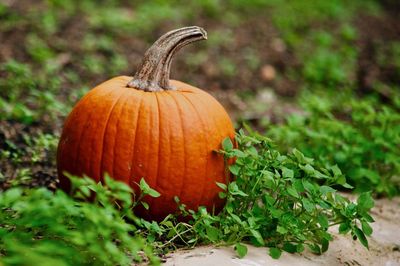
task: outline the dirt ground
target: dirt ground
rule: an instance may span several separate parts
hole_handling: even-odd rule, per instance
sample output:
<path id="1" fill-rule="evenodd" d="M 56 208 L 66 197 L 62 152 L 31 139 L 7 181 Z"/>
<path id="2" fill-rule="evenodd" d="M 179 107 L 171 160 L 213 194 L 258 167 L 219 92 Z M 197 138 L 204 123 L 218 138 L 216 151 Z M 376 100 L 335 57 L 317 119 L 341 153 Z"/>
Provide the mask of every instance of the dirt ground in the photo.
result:
<path id="1" fill-rule="evenodd" d="M 169 255 L 165 265 L 170 266 L 183 266 L 187 265 L 196 266 L 201 266 L 205 265 L 214 266 L 228 266 L 232 265 L 247 266 L 262 266 L 266 265 L 287 266 L 296 265 L 303 266 L 326 265 L 336 265 L 359 266 L 357 265 L 391 266 L 400 265 L 400 197 L 391 200 L 385 199 L 379 199 L 375 201 L 375 206 L 372 211 L 375 221 L 372 225 L 374 231 L 372 236 L 369 240 L 369 251 L 358 242 L 353 240 L 350 235 L 343 236 L 337 233 L 338 227 L 329 229 L 334 233 L 334 239 L 330 244 L 329 250 L 325 253 L 321 255 L 316 255 L 306 251 L 301 254 L 295 254 L 283 253 L 280 259 L 276 260 L 271 258 L 268 254 L 268 248 L 259 248 L 248 245 L 248 253 L 243 259 L 239 259 L 236 255 L 232 247 L 219 247 L 209 246 L 199 247 L 192 250 L 181 250 Z"/>

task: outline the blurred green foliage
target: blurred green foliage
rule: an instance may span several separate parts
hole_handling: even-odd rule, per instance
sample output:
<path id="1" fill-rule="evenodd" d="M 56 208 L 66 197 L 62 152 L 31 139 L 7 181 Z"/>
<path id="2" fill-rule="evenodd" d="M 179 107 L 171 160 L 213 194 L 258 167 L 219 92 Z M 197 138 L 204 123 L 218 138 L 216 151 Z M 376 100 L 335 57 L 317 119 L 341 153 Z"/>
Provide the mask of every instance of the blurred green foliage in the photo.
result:
<path id="1" fill-rule="evenodd" d="M 43 116 L 62 117 L 67 114 L 76 99 L 73 95 L 77 90 L 85 90 L 100 81 L 127 71 L 128 59 L 123 53 L 127 45 L 124 41 L 129 36 L 135 36 L 149 44 L 157 37 L 160 26 L 166 24 L 169 28 L 198 23 L 203 24 L 204 19 L 223 27 L 210 33 L 208 46 L 217 53 L 224 47 L 229 47 L 234 40 L 232 32 L 245 24 L 249 15 L 271 20 L 285 43 L 301 63 L 300 67 L 288 71 L 291 79 L 297 82 L 309 82 L 311 87 L 320 86 L 334 87 L 354 82 L 358 52 L 356 47 L 357 31 L 352 25 L 352 19 L 360 12 L 372 14 L 381 14 L 380 4 L 373 0 L 364 1 L 358 0 L 349 2 L 341 0 L 328 1 L 316 0 L 310 1 L 306 0 L 298 1 L 254 0 L 248 1 L 226 0 L 190 1 L 183 3 L 176 0 L 133 1 L 105 0 L 100 1 L 82 0 L 63 1 L 59 0 L 44 0 L 34 4 L 22 4 L 23 12 L 5 3 L 0 3 L 0 22 L 2 32 L 21 31 L 21 35 L 17 37 L 25 55 L 17 59 L 11 58 L 4 62 L 0 62 L 0 68 L 3 73 L 0 77 L 0 119 L 12 119 L 27 123 L 41 120 Z M 222 79 L 231 79 L 241 73 L 236 62 L 222 54 L 215 67 Z M 248 48 L 240 52 L 248 69 L 255 72 L 261 65 L 258 54 L 263 52 Z M 384 65 L 388 60 L 399 68 L 398 44 L 394 43 L 389 47 L 380 50 L 379 61 Z M 184 60 L 189 66 L 196 67 L 207 62 L 209 55 L 202 50 Z M 335 24 L 335 31 L 331 30 L 330 24 Z M 66 26 L 69 30 L 64 38 Z M 73 100 L 65 102 L 65 98 Z"/>
<path id="2" fill-rule="evenodd" d="M 2 111 L 0 114 L 0 119 L 14 119 L 28 124 L 38 120 L 45 115 L 53 116 L 53 118 L 68 110 L 65 105 L 65 104 L 57 100 L 57 92 L 59 88 L 60 80 L 56 77 L 49 80 L 46 75 L 38 76 L 34 75 L 30 66 L 13 60 L 10 60 L 2 65 L 2 70 L 6 73 L 5 77 L 0 79 L 0 108 Z M 48 75 L 51 75 L 52 70 L 49 70 Z M 45 86 L 46 90 L 42 90 Z"/>
<path id="3" fill-rule="evenodd" d="M 315 93 L 304 93 L 301 99 L 302 107 L 307 111 L 307 115 L 293 115 L 288 117 L 286 123 L 282 125 L 270 125 L 267 129 L 271 138 L 275 139 L 283 150 L 290 150 L 295 147 L 303 151 L 306 155 L 316 159 L 319 165 L 338 165 L 358 192 L 374 190 L 377 194 L 393 197 L 400 192 L 400 151 L 399 147 L 400 141 L 400 114 L 398 110 L 399 106 L 383 106 L 375 97 L 359 100 L 348 91 L 344 93 L 335 93 L 335 96 L 324 98 Z M 335 97 L 334 101 L 330 100 Z"/>

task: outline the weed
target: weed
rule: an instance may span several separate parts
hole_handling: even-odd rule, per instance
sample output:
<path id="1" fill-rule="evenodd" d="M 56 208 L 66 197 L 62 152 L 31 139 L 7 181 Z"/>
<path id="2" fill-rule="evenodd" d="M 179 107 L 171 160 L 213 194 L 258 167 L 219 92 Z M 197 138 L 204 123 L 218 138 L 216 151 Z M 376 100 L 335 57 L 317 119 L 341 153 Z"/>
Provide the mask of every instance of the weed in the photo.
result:
<path id="1" fill-rule="evenodd" d="M 142 250 L 147 257 L 156 265 L 159 261 L 153 254 L 150 248 L 141 237 L 135 234 L 136 226 L 124 222 L 123 215 L 131 215 L 131 189 L 126 185 L 108 179 L 105 187 L 87 178 L 83 179 L 72 179 L 75 189 L 72 198 L 60 190 L 53 193 L 44 188 L 30 189 L 12 188 L 0 194 L 0 208 L 3 210 L 0 215 L 0 248 L 2 255 L 0 261 L 7 265 L 130 265 L 133 260 L 139 261 L 143 259 L 138 252 Z M 90 196 L 91 191 L 96 191 L 96 196 L 93 202 L 82 201 Z M 118 205 L 114 203 L 118 200 Z"/>
<path id="2" fill-rule="evenodd" d="M 306 246 L 318 254 L 326 251 L 332 238 L 332 234 L 327 231 L 329 227 L 339 224 L 339 233 L 350 233 L 361 242 L 364 246 L 368 247 L 368 242 L 365 236 L 371 235 L 372 231 L 369 223 L 374 221 L 368 213 L 373 206 L 373 201 L 370 193 L 361 194 L 356 204 L 336 193 L 332 186 L 340 184 L 349 187 L 344 176 L 336 166 L 325 168 L 319 168 L 313 160 L 304 156 L 300 151 L 296 150 L 289 154 L 283 155 L 276 151 L 269 139 L 254 133 L 247 135 L 241 130 L 236 138 L 239 148 L 233 148 L 232 142 L 227 138 L 223 143 L 224 151 L 220 151 L 228 158 L 236 157 L 236 162 L 228 168 L 235 176 L 235 180 L 228 185 L 216 184 L 225 191 L 220 193 L 220 197 L 225 198 L 227 202 L 225 207 L 220 214 L 216 215 L 208 212 L 203 206 L 197 210 L 186 210 L 184 203 L 176 199 L 183 216 L 187 215 L 193 218 L 188 222 L 177 222 L 171 215 L 158 224 L 142 220 L 141 224 L 147 229 L 144 234 L 149 242 L 158 250 L 165 252 L 178 248 L 210 243 L 222 245 L 234 245 L 239 256 L 243 257 L 246 253 L 246 248 L 240 243 L 249 242 L 254 245 L 270 247 L 270 255 L 277 259 L 283 250 L 291 253 L 302 252 Z"/>
<path id="3" fill-rule="evenodd" d="M 13 119 L 28 124 L 38 120 L 45 115 L 49 115 L 54 118 L 56 117 L 57 113 L 67 109 L 65 105 L 59 101 L 54 93 L 59 87 L 60 81 L 56 76 L 48 80 L 47 75 L 35 76 L 30 66 L 26 64 L 21 63 L 14 60 L 11 60 L 0 66 L 6 74 L 5 78 L 0 78 L 0 119 Z M 53 70 L 49 70 L 48 76 L 53 72 Z M 47 90 L 43 90 L 44 86 Z"/>
<path id="4" fill-rule="evenodd" d="M 350 183 L 359 191 L 367 191 L 372 190 L 379 194 L 394 196 L 400 192 L 400 181 L 398 177 L 400 173 L 400 155 L 398 147 L 400 140 L 400 115 L 393 107 L 383 106 L 373 98 L 360 100 L 345 93 L 340 94 L 336 93 L 336 97 L 322 97 L 317 94 L 305 93 L 302 103 L 309 115 L 305 117 L 297 115 L 290 116 L 285 125 L 270 126 L 268 130 L 270 136 L 278 141 L 281 148 L 289 150 L 295 147 L 301 150 L 308 156 L 316 158 L 321 165 L 338 165 L 348 178 Z M 339 119 L 335 116 L 343 116 L 346 120 Z"/>

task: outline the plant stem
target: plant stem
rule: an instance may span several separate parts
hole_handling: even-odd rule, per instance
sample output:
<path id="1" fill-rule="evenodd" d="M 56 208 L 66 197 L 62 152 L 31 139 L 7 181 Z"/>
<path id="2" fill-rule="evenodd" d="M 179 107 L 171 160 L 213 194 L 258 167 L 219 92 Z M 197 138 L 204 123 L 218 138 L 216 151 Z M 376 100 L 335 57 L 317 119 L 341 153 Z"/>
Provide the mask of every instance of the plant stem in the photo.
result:
<path id="1" fill-rule="evenodd" d="M 193 42 L 207 39 L 207 34 L 205 30 L 197 26 L 191 26 L 178 29 L 169 32 L 160 37 L 146 52 L 139 67 L 132 80 L 127 85 L 127 87 L 133 88 L 145 91 L 150 91 L 154 92 L 173 89 L 169 82 L 170 69 L 173 56 L 181 48 Z"/>

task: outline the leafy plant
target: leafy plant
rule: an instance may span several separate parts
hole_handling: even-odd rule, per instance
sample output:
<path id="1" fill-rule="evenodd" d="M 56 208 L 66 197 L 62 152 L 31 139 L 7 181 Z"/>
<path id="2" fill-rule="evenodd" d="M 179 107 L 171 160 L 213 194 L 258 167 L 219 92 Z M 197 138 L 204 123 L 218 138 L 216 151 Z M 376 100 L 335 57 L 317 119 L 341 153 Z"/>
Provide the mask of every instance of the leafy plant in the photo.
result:
<path id="1" fill-rule="evenodd" d="M 348 186 L 344 177 L 336 166 L 326 168 L 318 167 L 314 160 L 303 155 L 300 151 L 296 150 L 286 155 L 282 155 L 274 149 L 269 139 L 255 133 L 246 136 L 242 130 L 236 139 L 238 144 L 238 149 L 232 149 L 230 145 L 225 145 L 224 154 L 229 158 L 236 158 L 236 165 L 230 166 L 230 170 L 237 178 L 226 187 L 226 194 L 220 195 L 227 198 L 227 203 L 223 211 L 219 216 L 219 227 L 225 242 L 232 243 L 243 241 L 249 241 L 254 245 L 271 247 L 270 256 L 279 257 L 281 249 L 290 252 L 301 252 L 306 246 L 316 253 L 321 253 L 326 251 L 332 238 L 332 234 L 326 230 L 333 225 L 340 224 L 339 231 L 343 233 L 349 232 L 358 238 L 363 245 L 369 247 L 364 235 L 370 235 L 370 228 L 368 223 L 374 221 L 368 213 L 369 209 L 373 207 L 373 202 L 370 193 L 361 194 L 358 200 L 358 204 L 353 203 L 336 192 L 331 186 L 336 185 Z M 365 224 L 366 230 L 360 229 L 360 224 Z"/>
<path id="2" fill-rule="evenodd" d="M 158 260 L 153 254 L 150 248 L 140 236 L 135 233 L 137 229 L 134 225 L 126 222 L 123 217 L 133 218 L 132 209 L 132 192 L 128 185 L 106 178 L 106 185 L 96 184 L 92 179 L 71 177 L 74 188 L 72 198 L 59 189 L 54 194 L 45 188 L 31 189 L 12 188 L 0 194 L 0 255 L 0 262 L 6 265 L 130 265 L 133 260 L 140 261 L 146 256 L 153 263 L 157 264 Z M 143 257 L 138 251 L 143 251 Z M 92 197 L 94 191 L 96 196 Z M 91 201 L 87 201 L 91 196 Z"/>
<path id="3" fill-rule="evenodd" d="M 36 76 L 32 70 L 31 66 L 14 60 L 10 60 L 0 65 L 0 70 L 4 71 L 6 75 L 0 78 L 0 119 L 13 119 L 22 122 L 26 124 L 30 124 L 45 116 L 53 117 L 58 113 L 65 109 L 65 105 L 58 100 L 54 92 L 58 88 L 60 80 L 56 77 L 49 78 L 48 75 L 53 74 L 54 69 L 48 69 L 41 75 Z"/>
<path id="4" fill-rule="evenodd" d="M 344 38 L 344 37 L 339 38 L 325 31 L 310 32 L 310 38 L 309 42 L 313 42 L 314 44 L 311 48 L 307 42 L 304 42 L 301 48 L 298 52 L 298 57 L 302 59 L 303 64 L 302 75 L 309 87 L 313 86 L 324 85 L 324 87 L 332 87 L 333 88 L 343 84 L 351 84 L 354 80 L 354 76 L 356 72 L 356 65 L 358 52 L 353 43 L 354 39 L 348 37 Z M 313 56 L 307 56 L 312 48 Z M 354 30 L 354 28 L 349 29 L 348 26 L 346 31 Z"/>
<path id="5" fill-rule="evenodd" d="M 337 166 L 326 168 L 318 167 L 312 159 L 305 157 L 298 149 L 287 155 L 281 155 L 273 146 L 269 139 L 255 133 L 247 135 L 241 130 L 236 138 L 238 147 L 234 148 L 233 143 L 227 138 L 223 143 L 224 151 L 220 151 L 228 158 L 236 157 L 236 163 L 228 168 L 237 177 L 228 185 L 218 184 L 224 191 L 219 194 L 228 201 L 222 211 L 217 215 L 209 213 L 203 206 L 196 210 L 186 210 L 185 204 L 176 199 L 180 206 L 181 216 L 192 218 L 187 222 L 177 222 L 176 217 L 169 216 L 159 223 L 140 221 L 146 230 L 143 234 L 158 252 L 167 252 L 172 249 L 210 243 L 221 245 L 234 245 L 239 257 L 244 257 L 248 249 L 241 243 L 248 242 L 257 246 L 265 246 L 270 247 L 270 255 L 275 258 L 279 257 L 283 250 L 291 253 L 302 252 L 306 246 L 319 255 L 327 250 L 333 235 L 327 229 L 338 224 L 340 233 L 350 233 L 368 248 L 367 236 L 371 235 L 372 230 L 369 224 L 373 219 L 368 213 L 374 204 L 370 193 L 362 193 L 355 204 L 336 192 L 332 186 L 337 185 L 349 186 Z"/>
<path id="6" fill-rule="evenodd" d="M 41 133 L 33 138 L 27 134 L 23 136 L 26 143 L 29 147 L 26 150 L 30 156 L 32 164 L 43 160 L 48 158 L 53 159 L 52 164 L 55 164 L 55 154 L 56 148 L 60 137 L 54 135 Z"/>
<path id="7" fill-rule="evenodd" d="M 367 191 L 372 190 L 379 194 L 394 196 L 400 192 L 400 163 L 399 159 L 400 155 L 399 145 L 400 141 L 400 116 L 395 107 L 383 106 L 374 98 L 357 99 L 347 93 L 336 93 L 336 97 L 322 96 L 317 93 L 306 93 L 302 99 L 303 106 L 309 114 L 305 116 L 299 115 L 293 115 L 287 118 L 287 122 L 282 125 L 269 125 L 267 130 L 272 138 L 276 139 L 282 149 L 289 150 L 295 147 L 301 150 L 308 156 L 315 158 L 319 166 L 327 166 L 338 165 L 357 191 Z"/>

